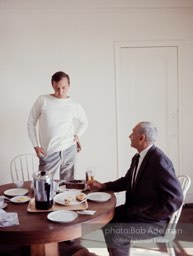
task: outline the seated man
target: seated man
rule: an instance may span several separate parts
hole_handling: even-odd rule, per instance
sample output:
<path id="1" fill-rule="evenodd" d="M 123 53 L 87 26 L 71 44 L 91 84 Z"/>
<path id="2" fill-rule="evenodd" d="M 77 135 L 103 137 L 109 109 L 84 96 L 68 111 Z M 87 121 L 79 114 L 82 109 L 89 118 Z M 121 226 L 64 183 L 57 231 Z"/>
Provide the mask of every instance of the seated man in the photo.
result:
<path id="1" fill-rule="evenodd" d="M 157 130 L 151 122 L 141 122 L 134 127 L 130 136 L 131 146 L 137 149 L 138 153 L 133 156 L 130 167 L 125 176 L 113 181 L 105 183 L 94 181 L 91 189 L 103 191 L 107 190 L 111 190 L 115 192 L 126 191 L 126 197 L 125 204 L 116 207 L 114 216 L 110 223 L 103 228 L 103 232 L 110 256 L 129 256 L 130 240 L 143 239 L 159 236 L 163 234 L 168 221 L 171 214 L 180 208 L 183 200 L 183 195 L 180 184 L 176 176 L 172 162 L 161 150 L 154 145 L 157 135 Z"/>

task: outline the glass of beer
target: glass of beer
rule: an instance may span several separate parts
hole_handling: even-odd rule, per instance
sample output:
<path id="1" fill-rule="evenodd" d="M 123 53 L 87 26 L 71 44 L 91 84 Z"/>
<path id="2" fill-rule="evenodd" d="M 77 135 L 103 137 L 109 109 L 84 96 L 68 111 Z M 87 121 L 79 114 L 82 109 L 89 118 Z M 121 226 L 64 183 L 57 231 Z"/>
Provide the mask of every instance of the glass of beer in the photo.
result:
<path id="1" fill-rule="evenodd" d="M 94 168 L 87 168 L 86 175 L 86 182 L 89 188 L 90 185 L 92 185 L 92 183 L 94 180 L 95 172 Z"/>

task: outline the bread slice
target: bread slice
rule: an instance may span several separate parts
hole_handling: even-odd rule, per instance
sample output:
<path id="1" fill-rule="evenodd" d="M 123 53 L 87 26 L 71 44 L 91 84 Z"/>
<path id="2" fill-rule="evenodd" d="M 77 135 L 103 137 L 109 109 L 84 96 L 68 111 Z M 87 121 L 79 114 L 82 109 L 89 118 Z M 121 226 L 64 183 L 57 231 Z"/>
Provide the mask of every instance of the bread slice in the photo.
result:
<path id="1" fill-rule="evenodd" d="M 77 195 L 76 196 L 76 200 L 82 202 L 80 201 L 84 201 L 86 198 L 86 194 L 82 193 L 81 193 Z"/>

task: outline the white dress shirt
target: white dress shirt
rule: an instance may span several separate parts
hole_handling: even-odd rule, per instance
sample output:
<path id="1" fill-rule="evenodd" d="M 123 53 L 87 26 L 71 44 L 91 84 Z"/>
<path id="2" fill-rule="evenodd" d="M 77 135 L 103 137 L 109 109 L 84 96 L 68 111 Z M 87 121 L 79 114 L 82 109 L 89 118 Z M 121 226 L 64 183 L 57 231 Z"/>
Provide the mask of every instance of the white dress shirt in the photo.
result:
<path id="1" fill-rule="evenodd" d="M 138 172 L 143 160 L 145 157 L 148 151 L 152 146 L 154 144 L 151 145 L 139 153 L 140 157 L 139 158 L 138 166 L 137 167 L 135 177 L 135 181 L 134 179 L 133 181 L 134 177 L 132 177 L 132 184 L 135 182 L 138 174 Z"/>

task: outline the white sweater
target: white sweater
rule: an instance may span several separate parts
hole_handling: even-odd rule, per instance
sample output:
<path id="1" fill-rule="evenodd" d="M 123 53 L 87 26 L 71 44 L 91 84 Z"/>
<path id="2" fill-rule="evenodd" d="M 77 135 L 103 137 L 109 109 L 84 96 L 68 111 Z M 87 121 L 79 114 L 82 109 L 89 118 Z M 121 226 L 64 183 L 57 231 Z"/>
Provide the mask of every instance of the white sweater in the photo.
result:
<path id="1" fill-rule="evenodd" d="M 70 98 L 64 99 L 60 99 L 50 95 L 40 95 L 34 104 L 30 113 L 28 121 L 28 134 L 31 141 L 34 147 L 38 146 L 42 147 L 47 154 L 62 151 L 68 148 L 74 144 L 74 135 L 77 135 L 79 137 L 84 133 L 88 125 L 88 121 L 84 110 L 81 105 L 74 101 Z M 36 128 L 38 122 L 39 126 L 39 137 L 38 139 Z"/>

